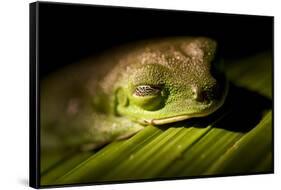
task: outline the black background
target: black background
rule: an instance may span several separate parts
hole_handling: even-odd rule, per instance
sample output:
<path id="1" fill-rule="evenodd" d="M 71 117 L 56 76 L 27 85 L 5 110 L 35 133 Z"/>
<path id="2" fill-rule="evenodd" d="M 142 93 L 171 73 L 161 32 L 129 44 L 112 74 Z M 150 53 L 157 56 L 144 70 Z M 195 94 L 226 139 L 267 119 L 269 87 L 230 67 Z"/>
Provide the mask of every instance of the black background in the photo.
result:
<path id="1" fill-rule="evenodd" d="M 156 37 L 179 36 L 207 36 L 217 40 L 223 52 L 224 57 L 231 59 L 249 55 L 257 53 L 261 51 L 272 50 L 273 44 L 273 17 L 263 16 L 232 15 L 228 14 L 203 13 L 184 11 L 175 11 L 151 9 L 95 6 L 89 6 L 76 4 L 44 3 L 39 3 L 39 53 L 40 77 L 43 77 L 47 74 L 63 66 L 80 60 L 88 56 L 93 55 L 120 44 L 132 41 Z"/>

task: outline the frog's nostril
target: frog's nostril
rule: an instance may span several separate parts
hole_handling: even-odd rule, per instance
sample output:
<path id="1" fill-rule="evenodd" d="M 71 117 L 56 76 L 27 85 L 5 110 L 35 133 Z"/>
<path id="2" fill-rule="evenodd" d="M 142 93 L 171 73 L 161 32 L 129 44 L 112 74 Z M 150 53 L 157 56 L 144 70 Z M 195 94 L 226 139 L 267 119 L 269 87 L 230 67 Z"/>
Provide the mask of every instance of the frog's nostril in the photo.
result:
<path id="1" fill-rule="evenodd" d="M 191 91 L 192 89 L 192 98 L 197 101 L 201 101 L 203 99 L 201 91 L 203 91 L 199 88 L 194 86 L 193 85 Z"/>
<path id="2" fill-rule="evenodd" d="M 196 87 L 193 87 L 192 90 L 192 96 L 195 101 L 200 102 L 207 102 L 212 98 L 211 95 L 212 97 L 212 92 L 208 90 L 204 90 L 200 88 Z"/>
<path id="3" fill-rule="evenodd" d="M 202 90 L 197 89 L 193 91 L 193 99 L 199 102 L 201 102 L 205 101 L 205 97 L 203 92 L 202 91 Z"/>

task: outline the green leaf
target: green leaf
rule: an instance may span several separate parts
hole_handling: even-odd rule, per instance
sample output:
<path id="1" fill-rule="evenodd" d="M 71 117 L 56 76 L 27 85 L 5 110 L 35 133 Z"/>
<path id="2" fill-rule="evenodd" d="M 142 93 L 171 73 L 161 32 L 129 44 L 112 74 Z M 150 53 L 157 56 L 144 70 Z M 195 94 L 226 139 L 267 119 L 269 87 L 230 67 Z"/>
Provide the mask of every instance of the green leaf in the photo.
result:
<path id="1" fill-rule="evenodd" d="M 185 178 L 199 176 L 265 173 L 273 172 L 272 129 L 272 58 L 270 53 L 266 52 L 254 56 L 237 60 L 226 60 L 226 72 L 231 84 L 230 94 L 224 107 L 212 116 L 177 123 L 162 127 L 149 126 L 129 139 L 113 142 L 96 151 L 82 152 L 71 150 L 72 151 L 50 153 L 42 151 L 41 158 L 41 185 L 50 185 L 84 183 L 94 183 L 112 181 L 154 179 Z"/>

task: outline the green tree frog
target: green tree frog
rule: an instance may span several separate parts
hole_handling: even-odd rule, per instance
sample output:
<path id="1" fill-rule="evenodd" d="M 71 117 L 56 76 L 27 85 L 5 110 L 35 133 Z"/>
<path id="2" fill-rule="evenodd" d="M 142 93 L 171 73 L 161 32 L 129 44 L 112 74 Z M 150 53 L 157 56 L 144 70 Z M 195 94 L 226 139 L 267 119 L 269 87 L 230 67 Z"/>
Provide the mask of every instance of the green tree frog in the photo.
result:
<path id="1" fill-rule="evenodd" d="M 221 60 L 217 58 L 217 44 L 214 40 L 204 37 L 176 37 L 144 41 L 128 45 L 109 51 L 98 57 L 88 59 L 78 64 L 74 64 L 52 74 L 40 82 L 40 118 L 41 144 L 43 148 L 78 147 L 86 150 L 94 149 L 112 141 L 130 137 L 148 125 L 161 125 L 198 117 L 204 117 L 216 111 L 224 102 L 227 92 L 227 82 L 221 67 Z"/>

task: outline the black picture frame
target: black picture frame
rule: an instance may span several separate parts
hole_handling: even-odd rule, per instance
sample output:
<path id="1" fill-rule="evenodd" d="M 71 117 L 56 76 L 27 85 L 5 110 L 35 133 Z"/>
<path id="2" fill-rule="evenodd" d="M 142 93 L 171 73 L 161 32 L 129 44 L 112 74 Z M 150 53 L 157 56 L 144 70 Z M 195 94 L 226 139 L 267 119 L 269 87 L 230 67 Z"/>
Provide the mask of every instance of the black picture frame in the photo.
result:
<path id="1" fill-rule="evenodd" d="M 274 66 L 273 61 L 274 57 L 273 53 L 274 41 L 274 17 L 270 16 L 246 15 L 169 10 L 107 6 L 65 3 L 43 2 L 35 2 L 30 4 L 30 97 L 30 161 L 29 165 L 30 169 L 29 176 L 31 187 L 37 188 L 101 184 L 134 182 L 179 179 L 188 179 L 200 177 L 233 176 L 237 175 L 266 174 L 274 172 L 274 130 L 274 126 L 273 122 L 274 112 L 273 104 L 274 100 L 273 77 L 273 72 Z M 215 39 L 224 47 L 222 54 L 228 59 L 234 59 L 237 57 L 246 57 L 260 52 L 267 51 L 271 53 L 272 61 L 271 86 L 272 84 L 272 98 L 270 102 L 272 113 L 272 128 L 271 161 L 272 159 L 271 169 L 264 172 L 252 172 L 203 176 L 203 175 L 183 177 L 143 179 L 109 181 L 103 182 L 97 181 L 84 183 L 78 183 L 59 185 L 55 184 L 45 185 L 41 185 L 40 164 L 41 157 L 40 150 L 40 81 L 51 73 L 68 65 L 79 61 L 90 56 L 99 54 L 113 47 L 145 39 L 161 38 L 169 36 L 187 36 L 207 36 Z"/>

